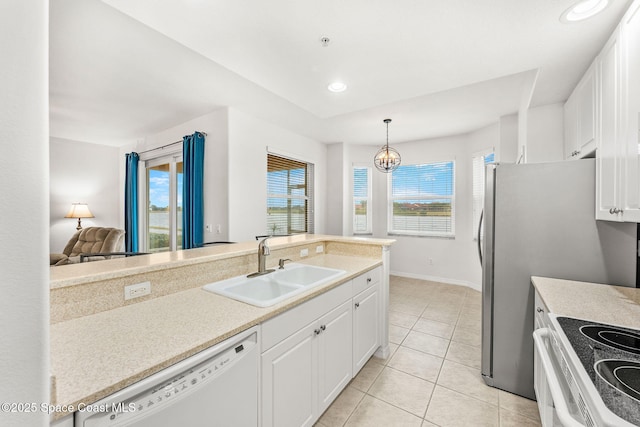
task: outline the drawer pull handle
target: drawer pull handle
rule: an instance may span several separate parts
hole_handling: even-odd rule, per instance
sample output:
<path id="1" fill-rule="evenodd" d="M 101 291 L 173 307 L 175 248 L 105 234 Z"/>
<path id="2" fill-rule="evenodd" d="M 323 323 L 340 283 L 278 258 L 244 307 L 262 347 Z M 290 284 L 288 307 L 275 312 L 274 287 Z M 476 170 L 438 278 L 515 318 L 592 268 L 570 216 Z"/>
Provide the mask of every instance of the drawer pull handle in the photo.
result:
<path id="1" fill-rule="evenodd" d="M 542 313 L 544 310 L 542 308 L 538 307 L 537 307 L 536 311 L 539 313 Z"/>
<path id="2" fill-rule="evenodd" d="M 358 308 L 360 305 L 357 301 L 355 304 L 355 308 Z"/>
<path id="3" fill-rule="evenodd" d="M 369 276 L 367 279 L 367 283 L 370 283 L 372 280 Z"/>

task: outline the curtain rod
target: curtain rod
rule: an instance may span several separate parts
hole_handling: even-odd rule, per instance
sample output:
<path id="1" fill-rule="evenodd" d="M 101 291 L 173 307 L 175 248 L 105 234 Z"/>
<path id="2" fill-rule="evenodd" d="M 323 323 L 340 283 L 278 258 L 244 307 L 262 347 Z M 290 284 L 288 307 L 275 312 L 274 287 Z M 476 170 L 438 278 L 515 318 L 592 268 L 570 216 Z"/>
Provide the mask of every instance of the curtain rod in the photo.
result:
<path id="1" fill-rule="evenodd" d="M 175 142 L 158 147 L 143 151 L 138 153 L 139 154 L 141 154 L 153 151 L 162 149 L 178 144 L 183 143 L 183 141 L 181 140 Z M 196 133 L 199 133 L 205 136 L 207 136 L 207 133 L 205 132 L 196 131 Z"/>

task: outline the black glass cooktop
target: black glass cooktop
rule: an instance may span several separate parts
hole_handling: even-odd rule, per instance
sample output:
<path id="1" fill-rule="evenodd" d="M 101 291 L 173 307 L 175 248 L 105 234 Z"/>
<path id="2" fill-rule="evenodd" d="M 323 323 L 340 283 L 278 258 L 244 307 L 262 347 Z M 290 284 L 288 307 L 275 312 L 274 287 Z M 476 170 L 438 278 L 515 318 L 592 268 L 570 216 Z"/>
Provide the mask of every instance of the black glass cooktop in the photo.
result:
<path id="1" fill-rule="evenodd" d="M 620 327 L 605 326 L 593 324 L 589 324 L 580 327 L 581 333 L 599 344 L 619 350 L 629 352 L 640 356 L 640 334 L 634 331 L 621 329 Z"/>
<path id="2" fill-rule="evenodd" d="M 606 406 L 621 418 L 640 426 L 640 331 L 583 320 L 563 317 L 558 317 L 557 320 Z"/>

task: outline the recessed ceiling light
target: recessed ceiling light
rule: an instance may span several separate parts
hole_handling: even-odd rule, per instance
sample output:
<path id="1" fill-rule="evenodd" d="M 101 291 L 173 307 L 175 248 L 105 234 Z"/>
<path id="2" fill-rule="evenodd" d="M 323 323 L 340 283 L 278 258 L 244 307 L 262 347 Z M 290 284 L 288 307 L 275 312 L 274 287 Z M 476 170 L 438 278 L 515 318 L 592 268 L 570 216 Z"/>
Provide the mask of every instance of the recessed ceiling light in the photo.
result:
<path id="1" fill-rule="evenodd" d="M 609 5 L 609 0 L 583 0 L 576 3 L 568 9 L 561 15 L 560 20 L 563 22 L 568 23 L 580 21 L 587 19 L 603 11 Z"/>
<path id="2" fill-rule="evenodd" d="M 346 90 L 347 89 L 347 85 L 341 82 L 334 82 L 328 85 L 328 90 L 332 92 L 342 92 Z"/>

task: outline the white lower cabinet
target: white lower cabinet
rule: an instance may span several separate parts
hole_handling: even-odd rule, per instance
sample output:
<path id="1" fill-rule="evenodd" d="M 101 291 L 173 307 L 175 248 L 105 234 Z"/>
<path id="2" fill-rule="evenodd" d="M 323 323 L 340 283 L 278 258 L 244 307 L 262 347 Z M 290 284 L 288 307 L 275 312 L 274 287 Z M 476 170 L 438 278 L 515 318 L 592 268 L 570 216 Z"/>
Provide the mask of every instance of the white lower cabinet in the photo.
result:
<path id="1" fill-rule="evenodd" d="M 380 345 L 380 331 L 379 288 L 376 284 L 354 297 L 353 326 L 353 371 L 355 375 L 366 363 Z"/>
<path id="2" fill-rule="evenodd" d="M 315 332 L 316 323 L 309 325 L 266 352 L 262 356 L 262 427 L 281 426 L 309 426 L 313 424 L 318 411 L 318 361 L 317 341 Z"/>
<path id="3" fill-rule="evenodd" d="M 351 300 L 348 300 L 316 321 L 310 324 L 264 353 L 262 357 L 262 399 L 263 403 L 262 426 L 311 426 L 328 407 L 352 378 L 352 319 Z"/>
<path id="4" fill-rule="evenodd" d="M 380 285 L 381 268 L 376 268 L 354 279 L 267 321 L 262 324 L 261 399 L 261 427 L 296 427 L 313 425 L 379 347 L 381 340 L 381 320 Z"/>
<path id="5" fill-rule="evenodd" d="M 352 318 L 351 301 L 347 301 L 322 318 L 319 323 L 320 332 L 317 337 L 318 349 L 318 381 L 320 405 L 318 415 L 326 410 L 352 378 Z"/>
<path id="6" fill-rule="evenodd" d="M 342 296 L 346 296 L 341 303 L 269 349 L 262 354 L 262 427 L 286 427 L 311 426 L 339 394 L 353 377 L 352 367 L 353 355 L 351 281 L 329 292 L 326 303 L 331 304 Z M 317 302 L 325 296 L 321 296 L 285 313 L 279 318 L 273 319 L 273 324 L 266 322 L 267 328 L 266 335 L 270 335 L 269 329 L 275 329 L 285 324 L 289 327 L 300 321 L 306 321 L 308 316 L 314 316 L 322 305 Z"/>

